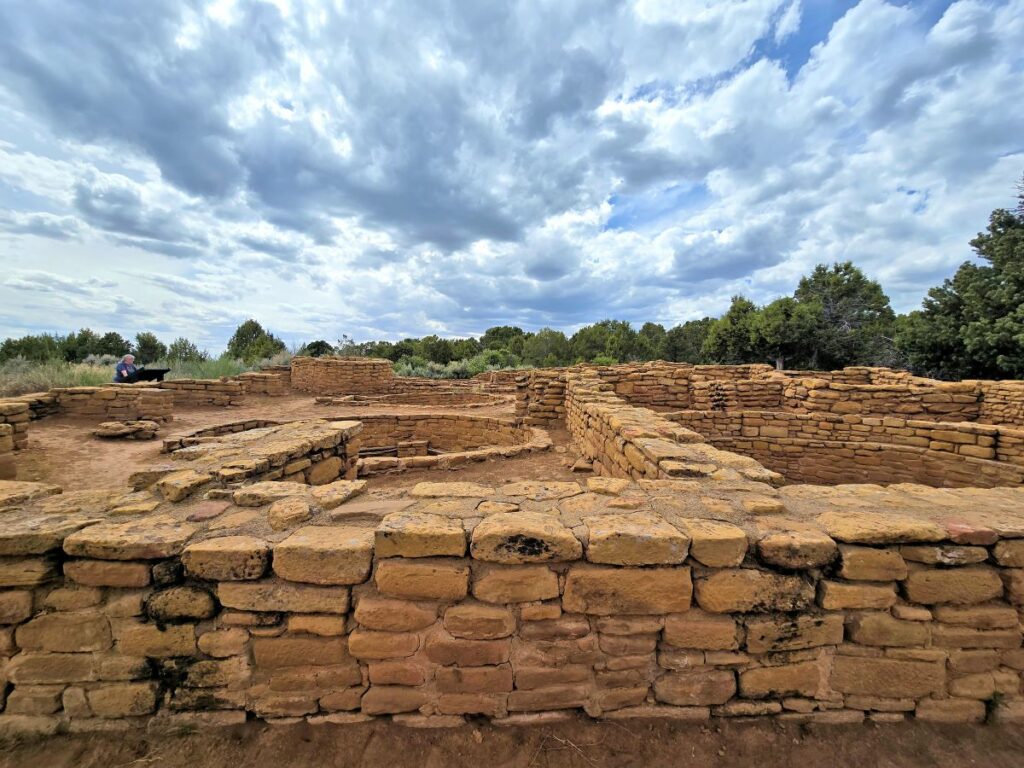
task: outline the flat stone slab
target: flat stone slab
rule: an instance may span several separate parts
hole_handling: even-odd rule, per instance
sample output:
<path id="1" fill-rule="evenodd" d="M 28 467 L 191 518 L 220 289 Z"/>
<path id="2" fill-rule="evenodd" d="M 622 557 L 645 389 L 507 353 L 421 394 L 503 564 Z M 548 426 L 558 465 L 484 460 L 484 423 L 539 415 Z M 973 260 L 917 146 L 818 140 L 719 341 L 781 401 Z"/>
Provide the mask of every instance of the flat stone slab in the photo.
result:
<path id="1" fill-rule="evenodd" d="M 0 556 L 15 556 L 39 554 L 61 549 L 67 536 L 83 528 L 101 522 L 98 518 L 80 517 L 49 516 L 43 517 L 6 521 L 0 531 Z"/>
<path id="2" fill-rule="evenodd" d="M 373 558 L 374 532 L 366 529 L 341 526 L 307 526 L 296 531 L 274 548 L 273 571 L 284 580 L 324 585 L 344 585 L 361 583 L 368 578 Z"/>
<path id="3" fill-rule="evenodd" d="M 409 492 L 409 496 L 430 498 L 443 497 L 460 497 L 464 498 L 477 497 L 485 497 L 494 495 L 495 488 L 467 482 L 454 482 L 450 483 L 436 482 L 420 482 Z"/>
<path id="4" fill-rule="evenodd" d="M 178 555 L 185 545 L 198 529 L 193 525 L 177 521 L 169 517 L 160 516 L 147 519 L 118 524 L 109 523 L 91 526 L 70 535 L 64 540 L 64 550 L 68 555 L 110 560 L 136 560 L 161 559 Z"/>
<path id="5" fill-rule="evenodd" d="M 892 544 L 926 542 L 936 542 L 945 539 L 947 535 L 944 527 L 934 522 L 904 515 L 858 511 L 849 512 L 828 512 L 818 516 L 816 520 L 832 538 L 845 543 L 881 544 Z"/>
<path id="6" fill-rule="evenodd" d="M 559 562 L 579 559 L 582 555 L 582 545 L 572 532 L 553 515 L 533 512 L 496 513 L 486 518 L 475 527 L 472 537 L 471 551 L 473 559 L 501 563 Z"/>
<path id="7" fill-rule="evenodd" d="M 16 505 L 29 500 L 51 495 L 60 494 L 62 490 L 60 486 L 44 483 L 8 480 L 0 480 L 0 509 Z"/>

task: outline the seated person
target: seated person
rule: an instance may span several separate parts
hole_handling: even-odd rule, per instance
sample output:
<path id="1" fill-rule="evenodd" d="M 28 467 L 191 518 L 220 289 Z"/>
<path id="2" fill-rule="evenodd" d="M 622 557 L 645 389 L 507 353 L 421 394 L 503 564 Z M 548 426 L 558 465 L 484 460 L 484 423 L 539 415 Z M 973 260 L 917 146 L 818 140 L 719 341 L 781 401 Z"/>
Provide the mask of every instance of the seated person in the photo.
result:
<path id="1" fill-rule="evenodd" d="M 135 383 L 138 379 L 137 375 L 138 369 L 134 364 L 134 355 L 128 354 L 122 358 L 122 361 L 117 364 L 113 381 L 115 383 Z"/>

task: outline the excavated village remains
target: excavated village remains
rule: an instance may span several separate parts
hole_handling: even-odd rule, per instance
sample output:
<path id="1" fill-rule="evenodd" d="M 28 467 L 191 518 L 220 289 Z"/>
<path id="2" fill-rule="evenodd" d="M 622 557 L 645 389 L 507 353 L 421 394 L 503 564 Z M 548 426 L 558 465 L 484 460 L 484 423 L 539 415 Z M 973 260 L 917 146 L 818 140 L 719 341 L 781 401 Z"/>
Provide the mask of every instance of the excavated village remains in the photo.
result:
<path id="1" fill-rule="evenodd" d="M 794 722 L 1019 721 L 1024 720 L 1022 621 L 1024 576 L 1024 382 L 937 382 L 886 369 L 852 368 L 829 373 L 662 363 L 499 372 L 456 383 L 395 377 L 387 360 L 296 358 L 289 367 L 222 380 L 57 389 L 0 403 L 0 732 L 48 734 L 133 727 L 214 727 L 254 719 L 345 724 L 385 715 L 410 725 L 455 725 L 479 715 L 499 724 L 547 723 L 580 710 L 597 719 L 768 716 Z M 64 484 L 74 457 L 55 456 L 47 477 L 31 479 L 34 444 L 58 427 L 84 443 L 134 437 L 131 474 L 124 486 Z M 515 476 L 522 461 L 550 461 L 552 479 Z"/>

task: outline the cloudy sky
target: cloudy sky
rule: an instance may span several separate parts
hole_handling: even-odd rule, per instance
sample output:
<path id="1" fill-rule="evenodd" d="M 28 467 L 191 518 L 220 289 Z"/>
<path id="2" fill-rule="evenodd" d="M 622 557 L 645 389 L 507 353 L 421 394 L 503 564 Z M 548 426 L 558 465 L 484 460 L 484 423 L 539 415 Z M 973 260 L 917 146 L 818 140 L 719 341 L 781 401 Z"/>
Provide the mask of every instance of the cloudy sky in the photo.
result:
<path id="1" fill-rule="evenodd" d="M 238 322 L 252 315 L 288 340 L 476 334 L 495 324 L 571 329 L 606 317 L 671 324 L 723 311 L 734 292 L 763 302 L 788 292 L 815 263 L 851 259 L 883 284 L 898 310 L 908 310 L 971 254 L 966 244 L 996 206 L 1012 206 L 1024 159 L 1024 0 L 841 2 L 837 0 L 566 0 L 499 2 L 368 0 L 2 0 L 0 9 L 0 337 L 84 326 L 130 334 L 149 328 L 166 340 L 184 334 L 218 350 Z"/>

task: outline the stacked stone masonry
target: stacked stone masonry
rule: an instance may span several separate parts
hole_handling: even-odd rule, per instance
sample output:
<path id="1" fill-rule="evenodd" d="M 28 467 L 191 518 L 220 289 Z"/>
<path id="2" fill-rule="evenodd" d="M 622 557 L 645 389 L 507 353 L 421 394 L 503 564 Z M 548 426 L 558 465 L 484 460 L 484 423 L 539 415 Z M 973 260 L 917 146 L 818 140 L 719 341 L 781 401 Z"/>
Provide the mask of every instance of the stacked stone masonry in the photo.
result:
<path id="1" fill-rule="evenodd" d="M 173 417 L 174 392 L 145 384 L 112 384 L 106 386 L 61 388 L 50 390 L 50 394 L 55 396 L 59 414 L 68 416 L 92 418 L 103 421 L 118 420 L 148 420 L 160 422 L 170 421 Z"/>
<path id="2" fill-rule="evenodd" d="M 370 358 L 326 358 L 296 357 L 291 360 L 291 387 L 296 390 L 319 395 L 344 394 L 366 394 L 390 392 L 392 383 L 393 373 L 390 361 Z"/>
<path id="3" fill-rule="evenodd" d="M 157 514 L 139 518 L 119 513 L 132 499 L 87 497 L 32 484 L 0 484 L 6 526 L 0 537 L 0 612 L 5 692 L 0 728 L 44 733 L 109 727 L 110 723 L 178 727 L 295 718 L 344 724 L 381 716 L 451 724 L 467 714 L 512 722 L 526 714 L 577 709 L 599 718 L 661 717 L 681 720 L 765 715 L 789 722 L 849 723 L 913 718 L 943 722 L 1019 721 L 1023 718 L 1021 612 L 1024 598 L 1024 489 L 954 491 L 912 486 L 773 489 L 760 483 L 705 479 L 628 481 L 598 476 L 580 483 L 526 482 L 490 487 L 461 483 L 422 483 L 400 498 L 374 500 L 281 482 L 241 487 L 223 502 L 162 502 Z M 307 505 L 314 516 L 295 527 L 274 531 L 266 522 L 281 501 Z M 777 505 L 751 513 L 743 501 L 768 495 Z"/>
<path id="4" fill-rule="evenodd" d="M 173 402 L 176 407 L 182 408 L 238 406 L 244 404 L 247 390 L 247 381 L 225 379 L 178 379 L 159 382 L 157 386 L 173 393 Z"/>

